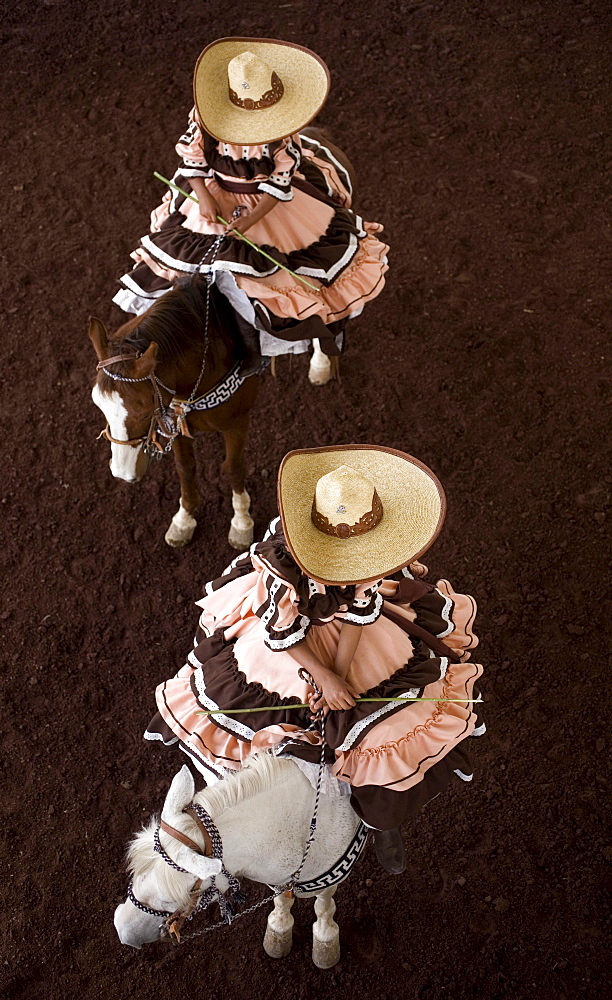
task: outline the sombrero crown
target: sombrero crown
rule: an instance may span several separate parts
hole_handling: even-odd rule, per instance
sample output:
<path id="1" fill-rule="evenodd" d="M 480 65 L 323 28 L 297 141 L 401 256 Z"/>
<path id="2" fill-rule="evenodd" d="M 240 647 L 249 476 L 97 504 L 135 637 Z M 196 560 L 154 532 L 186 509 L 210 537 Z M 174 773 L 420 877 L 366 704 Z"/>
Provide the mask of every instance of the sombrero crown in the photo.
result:
<path id="1" fill-rule="evenodd" d="M 217 139 L 231 144 L 256 145 L 280 139 L 299 131 L 315 117 L 325 102 L 329 88 L 329 73 L 325 64 L 315 53 L 299 45 L 278 40 L 236 37 L 219 39 L 206 47 L 197 61 L 194 76 L 194 97 L 199 119 L 203 127 Z"/>
<path id="2" fill-rule="evenodd" d="M 379 579 L 407 565 L 425 551 L 439 534 L 445 515 L 445 497 L 440 483 L 432 471 L 416 459 L 398 450 L 360 445 L 290 451 L 281 464 L 278 487 L 280 512 L 287 544 L 298 565 L 312 578 L 327 584 L 353 584 Z"/>

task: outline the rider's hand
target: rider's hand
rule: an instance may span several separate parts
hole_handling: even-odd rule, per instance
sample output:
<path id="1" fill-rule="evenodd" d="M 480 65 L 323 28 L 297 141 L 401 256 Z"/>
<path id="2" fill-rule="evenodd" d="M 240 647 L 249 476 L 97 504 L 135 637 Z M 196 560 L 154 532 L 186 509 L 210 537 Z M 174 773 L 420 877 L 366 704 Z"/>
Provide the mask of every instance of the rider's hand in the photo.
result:
<path id="1" fill-rule="evenodd" d="M 201 194 L 198 199 L 199 207 L 199 213 L 202 219 L 211 224 L 215 224 L 218 222 L 217 217 L 220 213 L 219 208 L 214 198 L 210 195 Z"/>
<path id="2" fill-rule="evenodd" d="M 244 234 L 252 224 L 252 220 L 248 214 L 242 215 L 230 221 L 226 229 L 226 233 L 237 233 Z"/>
<path id="3" fill-rule="evenodd" d="M 327 707 L 332 710 L 345 710 L 354 707 L 357 695 L 350 686 L 331 671 L 327 671 L 326 675 L 319 679 L 319 684 L 322 694 L 317 700 L 314 695 L 309 699 L 311 711 L 315 712 L 322 707 Z"/>

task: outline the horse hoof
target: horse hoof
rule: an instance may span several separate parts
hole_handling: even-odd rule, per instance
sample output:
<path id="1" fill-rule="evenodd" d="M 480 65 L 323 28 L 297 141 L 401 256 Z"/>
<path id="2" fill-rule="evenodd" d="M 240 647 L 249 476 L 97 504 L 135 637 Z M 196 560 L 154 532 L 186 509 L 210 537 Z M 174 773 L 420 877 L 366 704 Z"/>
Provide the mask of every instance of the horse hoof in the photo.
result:
<path id="1" fill-rule="evenodd" d="M 340 960 L 340 946 L 338 940 L 327 942 L 314 939 L 313 941 L 312 958 L 313 962 L 318 969 L 329 969 L 335 966 Z"/>
<path id="2" fill-rule="evenodd" d="M 241 512 L 233 517 L 230 523 L 230 529 L 228 537 L 229 545 L 233 548 L 242 551 L 247 550 L 253 542 L 254 532 L 254 522 L 250 515 Z"/>
<path id="3" fill-rule="evenodd" d="M 229 545 L 233 548 L 240 551 L 245 551 L 250 547 L 253 542 L 253 529 L 243 529 L 239 530 L 232 527 L 231 526 L 228 538 Z"/>
<path id="4" fill-rule="evenodd" d="M 264 951 L 270 957 L 276 959 L 284 958 L 290 953 L 292 946 L 292 933 L 282 934 L 272 930 L 268 927 L 265 933 L 263 944 Z"/>
<path id="5" fill-rule="evenodd" d="M 182 547 L 188 544 L 192 538 L 198 522 L 182 508 L 175 514 L 165 535 L 165 540 L 168 545 L 172 547 Z"/>
<path id="6" fill-rule="evenodd" d="M 328 361 L 328 364 L 323 366 L 318 366 L 310 365 L 308 375 L 309 380 L 312 385 L 321 386 L 325 385 L 330 381 L 331 375 L 331 365 Z"/>

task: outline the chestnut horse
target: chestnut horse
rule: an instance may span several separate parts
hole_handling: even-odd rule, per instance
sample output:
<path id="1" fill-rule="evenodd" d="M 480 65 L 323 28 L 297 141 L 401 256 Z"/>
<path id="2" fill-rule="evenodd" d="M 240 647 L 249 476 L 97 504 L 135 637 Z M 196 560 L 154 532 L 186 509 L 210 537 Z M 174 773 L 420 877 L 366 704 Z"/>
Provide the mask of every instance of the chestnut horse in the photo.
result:
<path id="1" fill-rule="evenodd" d="M 111 443 L 110 469 L 113 476 L 134 483 L 142 478 L 152 458 L 172 451 L 180 483 L 180 505 L 164 537 L 171 547 L 188 544 L 197 524 L 194 515 L 200 501 L 197 487 L 193 435 L 212 430 L 224 435 L 225 457 L 220 469 L 230 480 L 234 513 L 228 539 L 231 546 L 244 551 L 253 541 L 253 521 L 249 513 L 250 499 L 245 487 L 245 469 L 243 456 L 250 414 L 257 395 L 258 379 L 254 376 L 244 378 L 237 373 L 242 355 L 234 313 L 224 296 L 201 276 L 179 286 L 160 298 L 145 314 L 128 320 L 110 338 L 102 321 L 91 318 L 89 334 L 98 358 L 98 373 L 92 392 L 93 402 L 103 411 L 108 425 L 102 433 Z"/>

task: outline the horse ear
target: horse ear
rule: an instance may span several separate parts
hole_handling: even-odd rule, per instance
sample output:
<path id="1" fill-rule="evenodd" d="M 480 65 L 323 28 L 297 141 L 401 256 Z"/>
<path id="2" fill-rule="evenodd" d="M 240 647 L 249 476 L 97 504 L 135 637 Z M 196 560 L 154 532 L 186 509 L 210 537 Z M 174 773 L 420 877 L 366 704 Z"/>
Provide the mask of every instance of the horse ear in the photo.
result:
<path id="1" fill-rule="evenodd" d="M 108 356 L 108 336 L 106 328 L 103 322 L 94 317 L 90 317 L 88 334 L 95 350 L 99 361 L 105 360 Z"/>
<path id="2" fill-rule="evenodd" d="M 152 341 L 146 351 L 134 362 L 133 371 L 133 376 L 137 378 L 145 378 L 152 374 L 157 364 L 157 358 L 158 344 Z"/>
<path id="3" fill-rule="evenodd" d="M 177 818 L 181 816 L 185 807 L 191 802 L 195 793 L 195 786 L 193 777 L 187 765 L 183 765 L 181 769 L 174 777 L 167 795 L 162 812 L 162 819 L 171 825 L 175 825 Z"/>

